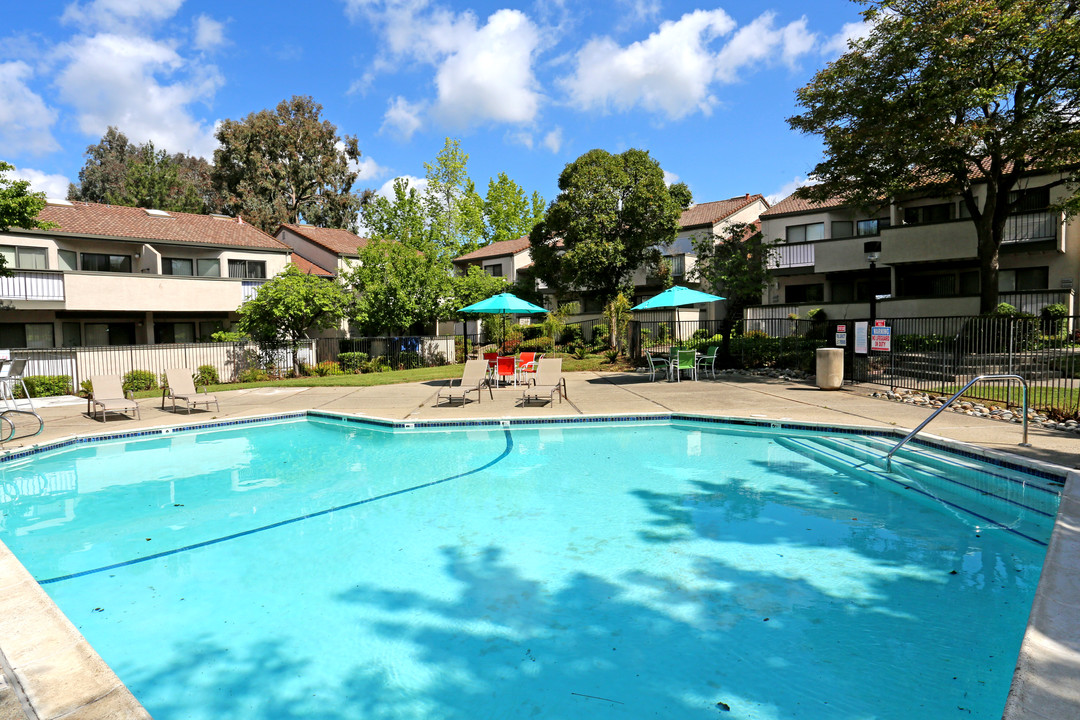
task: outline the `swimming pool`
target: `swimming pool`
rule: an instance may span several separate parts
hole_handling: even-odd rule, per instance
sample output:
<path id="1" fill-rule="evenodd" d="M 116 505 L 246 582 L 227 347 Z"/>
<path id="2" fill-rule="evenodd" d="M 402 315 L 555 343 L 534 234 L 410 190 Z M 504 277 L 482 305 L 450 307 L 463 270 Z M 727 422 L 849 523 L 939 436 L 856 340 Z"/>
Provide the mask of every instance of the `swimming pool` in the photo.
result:
<path id="1" fill-rule="evenodd" d="M 320 716 L 333 718 L 614 717 L 713 717 L 725 705 L 738 718 L 1000 717 L 1057 503 L 1055 483 L 942 453 L 906 454 L 892 477 L 860 464 L 879 453 L 884 438 L 679 420 L 402 430 L 311 415 L 290 420 L 74 446 L 2 464 L 3 539 L 156 718 Z"/>

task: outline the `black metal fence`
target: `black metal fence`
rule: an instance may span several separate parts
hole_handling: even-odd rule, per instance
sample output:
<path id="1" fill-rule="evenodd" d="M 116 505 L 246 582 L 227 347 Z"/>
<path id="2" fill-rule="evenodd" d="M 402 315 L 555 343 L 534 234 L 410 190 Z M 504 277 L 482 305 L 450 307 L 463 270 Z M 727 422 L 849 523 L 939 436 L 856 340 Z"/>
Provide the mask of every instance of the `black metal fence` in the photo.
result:
<path id="1" fill-rule="evenodd" d="M 867 382 L 940 394 L 951 394 L 972 378 L 986 374 L 1015 374 L 1024 377 L 1030 385 L 1029 405 L 1037 408 L 1052 409 L 1066 415 L 1080 412 L 1080 316 L 1054 318 L 1008 317 L 898 318 L 884 321 L 890 332 L 890 350 L 865 354 L 854 354 L 854 321 L 830 322 L 829 343 L 834 344 L 837 323 L 847 325 L 848 339 L 845 358 L 846 378 L 855 383 Z M 1003 404 L 1020 402 L 1020 391 L 1016 384 L 992 381 L 975 385 L 966 395 L 973 398 Z"/>

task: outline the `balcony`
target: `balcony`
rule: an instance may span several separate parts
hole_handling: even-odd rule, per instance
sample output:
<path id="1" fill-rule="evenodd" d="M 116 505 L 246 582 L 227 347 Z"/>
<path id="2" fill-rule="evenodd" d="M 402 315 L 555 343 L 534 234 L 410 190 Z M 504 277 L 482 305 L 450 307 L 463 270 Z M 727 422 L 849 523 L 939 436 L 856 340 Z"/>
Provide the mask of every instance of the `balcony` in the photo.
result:
<path id="1" fill-rule="evenodd" d="M 13 270 L 13 277 L 0 277 L 0 300 L 31 301 L 63 302 L 65 298 L 64 273 L 56 271 L 34 270 Z"/>
<path id="2" fill-rule="evenodd" d="M 813 267 L 815 263 L 815 243 L 811 242 L 789 244 L 781 243 L 774 246 L 774 251 L 771 255 L 769 263 L 769 269 L 774 270 L 808 267 Z"/>
<path id="3" fill-rule="evenodd" d="M 135 273 L 85 272 L 67 272 L 62 275 L 66 296 L 63 308 L 69 310 L 110 312 L 120 310 L 151 312 L 234 312 L 263 280 L 249 280 Z"/>
<path id="4" fill-rule="evenodd" d="M 1006 222 L 1002 244 L 1009 245 L 1032 242 L 1056 241 L 1058 226 L 1061 221 L 1060 214 L 1047 211 L 1041 212 L 1018 214 L 1009 217 Z"/>

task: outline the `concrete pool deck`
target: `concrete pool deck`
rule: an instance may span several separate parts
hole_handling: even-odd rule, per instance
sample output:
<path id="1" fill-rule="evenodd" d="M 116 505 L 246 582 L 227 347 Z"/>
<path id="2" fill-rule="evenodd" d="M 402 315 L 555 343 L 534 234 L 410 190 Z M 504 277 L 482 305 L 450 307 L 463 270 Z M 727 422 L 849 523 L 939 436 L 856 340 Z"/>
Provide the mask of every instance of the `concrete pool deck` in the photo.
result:
<path id="1" fill-rule="evenodd" d="M 442 381 L 369 387 L 261 388 L 218 393 L 222 411 L 173 412 L 156 398 L 140 400 L 141 421 L 113 415 L 104 423 L 87 418 L 85 400 L 41 408 L 46 430 L 36 437 L 5 444 L 7 451 L 84 434 L 121 433 L 155 426 L 178 425 L 303 410 L 323 410 L 399 421 L 663 413 L 671 412 L 881 428 L 912 428 L 929 415 L 929 409 L 866 397 L 864 389 L 825 392 L 805 383 L 729 375 L 717 380 L 651 383 L 639 373 L 567 373 L 567 401 L 549 406 L 518 407 L 520 388 L 501 388 L 463 406 L 434 406 Z M 0 720 L 11 718 L 147 718 L 147 714 L 9 551 L 0 544 Z M 1080 484 L 1074 475 L 1063 493 L 1060 512 L 1022 648 L 1005 718 L 1080 718 Z M 1071 469 L 1080 468 L 1080 438 L 1076 434 L 1033 427 L 1030 431 L 1031 448 L 1020 448 L 1021 425 L 945 412 L 928 427 L 925 433 Z"/>

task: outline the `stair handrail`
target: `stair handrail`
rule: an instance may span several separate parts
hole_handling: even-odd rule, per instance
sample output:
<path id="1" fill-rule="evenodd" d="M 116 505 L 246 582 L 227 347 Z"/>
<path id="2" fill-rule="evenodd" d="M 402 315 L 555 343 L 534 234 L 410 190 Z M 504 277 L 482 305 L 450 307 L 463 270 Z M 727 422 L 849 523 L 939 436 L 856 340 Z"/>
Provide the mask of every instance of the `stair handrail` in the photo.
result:
<path id="1" fill-rule="evenodd" d="M 891 464 L 892 456 L 936 417 L 966 392 L 966 390 L 976 383 L 985 380 L 1016 380 L 1020 382 L 1022 389 L 1022 414 L 1023 438 L 1020 447 L 1032 447 L 1028 441 L 1028 383 L 1026 379 L 1018 374 L 989 374 L 976 376 L 970 380 L 941 406 L 934 411 L 930 416 L 909 433 L 892 448 L 886 456 L 886 472 L 892 472 Z"/>

